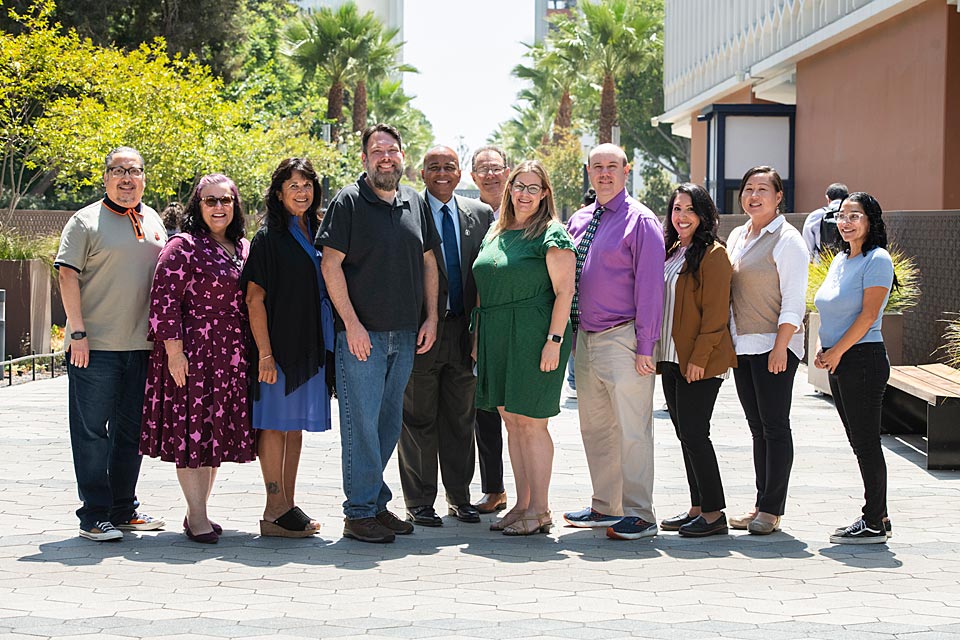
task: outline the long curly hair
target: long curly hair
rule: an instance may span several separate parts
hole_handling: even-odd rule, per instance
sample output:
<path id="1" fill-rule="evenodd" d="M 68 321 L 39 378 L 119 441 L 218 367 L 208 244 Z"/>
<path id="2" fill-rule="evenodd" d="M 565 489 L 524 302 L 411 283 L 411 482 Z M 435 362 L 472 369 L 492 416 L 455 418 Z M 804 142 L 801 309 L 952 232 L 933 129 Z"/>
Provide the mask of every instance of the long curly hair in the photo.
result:
<path id="1" fill-rule="evenodd" d="M 841 203 L 849 201 L 859 203 L 867 217 L 868 225 L 868 230 L 862 246 L 862 253 L 865 254 L 875 248 L 887 248 L 888 240 L 884 221 L 882 217 L 882 209 L 878 201 L 871 195 L 865 192 L 855 192 L 848 195 Z M 849 243 L 841 238 L 840 243 L 842 251 L 848 255 L 851 249 Z M 898 288 L 899 284 L 895 274 L 894 276 L 892 288 Z"/>
<path id="2" fill-rule="evenodd" d="M 672 221 L 672 213 L 675 202 L 680 194 L 686 194 L 691 198 L 693 209 L 699 219 L 699 223 L 684 256 L 685 265 L 682 272 L 692 274 L 699 287 L 698 271 L 706 251 L 713 243 L 718 241 L 717 233 L 719 225 L 719 217 L 717 209 L 710 195 L 702 186 L 692 183 L 682 183 L 675 189 L 669 201 L 664 222 L 664 232 L 667 260 L 680 249 L 679 234 Z"/>
<path id="3" fill-rule="evenodd" d="M 241 198 L 236 184 L 224 174 L 215 173 L 205 175 L 200 179 L 190 197 L 184 210 L 180 224 L 181 231 L 197 235 L 201 233 L 209 234 L 210 230 L 203 218 L 200 208 L 201 194 L 205 187 L 216 184 L 227 184 L 233 199 L 233 217 L 225 231 L 226 239 L 233 243 L 237 243 L 245 234 L 245 223 Z"/>
<path id="4" fill-rule="evenodd" d="M 268 229 L 282 231 L 288 231 L 289 214 L 282 202 L 280 196 L 283 183 L 291 178 L 297 171 L 313 183 L 313 199 L 310 207 L 305 214 L 309 227 L 311 240 L 315 237 L 319 224 L 322 201 L 322 188 L 318 176 L 309 159 L 293 157 L 282 160 L 272 175 L 271 182 L 265 194 L 266 209 L 265 222 Z"/>

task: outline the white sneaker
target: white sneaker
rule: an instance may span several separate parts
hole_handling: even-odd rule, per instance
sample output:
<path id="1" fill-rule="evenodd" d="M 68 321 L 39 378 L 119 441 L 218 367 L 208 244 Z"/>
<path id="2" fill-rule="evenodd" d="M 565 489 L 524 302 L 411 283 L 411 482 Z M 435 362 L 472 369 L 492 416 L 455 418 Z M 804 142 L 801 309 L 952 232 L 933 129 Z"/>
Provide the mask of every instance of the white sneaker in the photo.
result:
<path id="1" fill-rule="evenodd" d="M 95 541 L 106 541 L 121 540 L 124 534 L 108 521 L 94 523 L 94 526 L 89 529 L 80 528 L 79 533 L 80 537 Z"/>
<path id="2" fill-rule="evenodd" d="M 125 522 L 118 523 L 114 526 L 120 530 L 143 531 L 149 531 L 161 529 L 165 526 L 165 521 L 161 519 L 152 517 L 142 512 L 134 512 L 130 519 Z"/>

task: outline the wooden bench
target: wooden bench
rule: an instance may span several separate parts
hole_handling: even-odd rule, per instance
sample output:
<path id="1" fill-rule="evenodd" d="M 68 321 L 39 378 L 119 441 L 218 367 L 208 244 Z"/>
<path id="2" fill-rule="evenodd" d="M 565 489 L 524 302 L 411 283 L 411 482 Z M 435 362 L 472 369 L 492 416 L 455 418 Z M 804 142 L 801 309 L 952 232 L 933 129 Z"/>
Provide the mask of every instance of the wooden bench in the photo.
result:
<path id="1" fill-rule="evenodd" d="M 927 469 L 960 469 L 960 371 L 940 363 L 916 366 L 893 366 L 884 396 L 881 428 L 882 432 L 892 434 L 915 433 L 927 436 Z"/>

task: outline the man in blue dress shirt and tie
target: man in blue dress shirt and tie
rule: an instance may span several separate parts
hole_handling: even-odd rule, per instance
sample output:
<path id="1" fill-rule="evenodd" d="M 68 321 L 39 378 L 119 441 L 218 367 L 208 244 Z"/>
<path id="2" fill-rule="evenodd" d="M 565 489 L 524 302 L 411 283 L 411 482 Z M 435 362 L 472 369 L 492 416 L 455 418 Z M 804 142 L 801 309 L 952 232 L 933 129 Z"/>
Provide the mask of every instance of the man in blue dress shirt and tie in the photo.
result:
<path id="1" fill-rule="evenodd" d="M 481 202 L 453 195 L 461 176 L 458 156 L 451 148 L 439 146 L 427 151 L 421 173 L 426 185 L 424 196 L 442 241 L 442 251 L 436 253 L 439 273 L 438 322 L 437 340 L 428 352 L 416 356 L 413 371 L 404 395 L 403 426 L 398 447 L 400 474 L 408 520 L 420 526 L 442 526 L 442 521 L 434 507 L 438 489 L 438 466 L 445 491 L 449 514 L 464 522 L 480 522 L 479 513 L 470 503 L 469 488 L 475 469 L 474 418 L 475 379 L 471 358 L 472 338 L 468 331 L 470 313 L 476 304 L 477 293 L 472 274 L 472 266 L 486 232 L 494 221 L 492 209 Z"/>

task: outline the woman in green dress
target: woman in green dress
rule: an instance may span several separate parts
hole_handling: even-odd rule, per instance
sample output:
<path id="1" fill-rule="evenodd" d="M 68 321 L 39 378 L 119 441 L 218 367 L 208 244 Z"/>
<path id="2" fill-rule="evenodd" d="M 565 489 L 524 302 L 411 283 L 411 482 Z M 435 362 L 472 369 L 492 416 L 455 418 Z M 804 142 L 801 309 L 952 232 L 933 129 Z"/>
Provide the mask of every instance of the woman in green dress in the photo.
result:
<path id="1" fill-rule="evenodd" d="M 550 181 L 544 166 L 535 160 L 520 163 L 509 176 L 499 218 L 486 237 L 472 269 L 479 293 L 476 313 L 477 408 L 499 411 L 507 428 L 509 452 L 516 485 L 516 505 L 490 528 L 510 535 L 549 533 L 552 523 L 547 501 L 553 458 L 553 443 L 547 428 L 548 418 L 557 415 L 564 371 L 558 364 L 566 362 L 570 351 L 570 308 L 575 286 L 575 250 L 571 238 L 557 218 Z"/>

